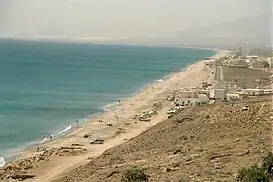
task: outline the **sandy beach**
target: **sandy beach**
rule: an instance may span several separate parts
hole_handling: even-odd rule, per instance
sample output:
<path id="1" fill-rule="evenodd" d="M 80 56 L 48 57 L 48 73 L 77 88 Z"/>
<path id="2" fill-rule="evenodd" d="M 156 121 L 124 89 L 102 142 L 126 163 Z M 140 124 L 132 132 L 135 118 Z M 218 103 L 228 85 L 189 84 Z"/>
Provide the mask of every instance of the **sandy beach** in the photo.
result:
<path id="1" fill-rule="evenodd" d="M 135 137 L 167 118 L 166 112 L 170 109 L 172 103 L 166 100 L 167 94 L 171 94 L 177 89 L 198 87 L 203 81 L 212 82 L 213 80 L 213 76 L 210 69 L 205 66 L 205 61 L 201 61 L 189 66 L 185 70 L 171 75 L 164 80 L 159 81 L 149 85 L 134 96 L 119 103 L 108 112 L 106 112 L 99 116 L 90 120 L 86 123 L 75 129 L 64 137 L 49 142 L 40 147 L 48 150 L 52 148 L 57 148 L 69 146 L 76 144 L 85 148 L 85 152 L 71 156 L 53 156 L 48 160 L 39 162 L 35 168 L 29 169 L 26 171 L 30 174 L 36 175 L 35 178 L 26 180 L 26 181 L 45 182 L 57 179 L 70 170 L 84 164 L 88 163 L 91 159 L 99 156 L 108 149 L 123 143 L 130 139 Z M 150 122 L 144 122 L 133 119 L 135 115 L 140 114 L 144 111 L 152 110 L 155 103 L 161 103 L 162 107 L 157 110 L 158 114 L 153 116 Z M 96 145 L 91 145 L 90 143 L 91 137 L 84 138 L 84 134 L 90 134 L 94 138 L 100 137 L 104 139 L 104 144 Z M 24 158 L 41 154 L 44 151 L 36 151 L 36 149 L 32 149 L 24 152 L 22 158 Z M 227 54 L 225 52 L 219 52 L 213 57 L 221 57 Z M 113 126 L 106 126 L 110 124 Z"/>

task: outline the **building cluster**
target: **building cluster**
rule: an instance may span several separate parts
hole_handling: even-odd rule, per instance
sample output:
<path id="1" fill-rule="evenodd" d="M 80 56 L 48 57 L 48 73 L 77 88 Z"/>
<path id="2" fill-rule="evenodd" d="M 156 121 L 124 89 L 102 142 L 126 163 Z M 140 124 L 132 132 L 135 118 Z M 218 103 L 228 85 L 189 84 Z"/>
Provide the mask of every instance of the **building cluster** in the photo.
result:
<path id="1" fill-rule="evenodd" d="M 234 88 L 228 89 L 230 88 L 223 89 L 219 89 L 215 88 L 210 90 L 210 99 L 221 101 L 228 101 L 242 99 L 255 96 L 259 96 L 270 95 L 273 93 L 273 89 L 262 89 L 258 88 L 254 89 L 243 89 L 239 88 L 235 89 Z"/>
<path id="2" fill-rule="evenodd" d="M 264 57 L 256 55 L 248 55 L 248 53 L 244 52 L 242 48 L 240 47 L 238 51 L 230 54 L 230 55 L 223 57 L 219 59 L 214 59 L 216 58 L 210 59 L 208 64 L 212 66 L 219 66 L 237 68 L 247 68 L 251 69 L 258 68 L 272 68 L 273 66 L 273 57 Z"/>
<path id="3" fill-rule="evenodd" d="M 178 96 L 175 101 L 180 103 L 181 105 L 185 105 L 185 103 L 188 103 L 188 105 L 192 105 L 208 103 L 211 101 L 229 101 L 239 99 L 243 99 L 248 97 L 269 95 L 273 94 L 273 89 L 262 89 L 258 88 L 254 89 L 251 88 L 243 89 L 239 87 L 233 88 L 235 87 L 231 88 L 216 88 L 202 89 L 186 90 L 182 90 Z"/>
<path id="4" fill-rule="evenodd" d="M 212 59 L 208 61 L 207 61 L 206 65 L 210 66 L 211 67 L 216 66 L 220 66 L 234 68 L 247 68 L 251 69 L 260 68 L 272 68 L 273 66 L 273 57 L 266 58 L 257 56 L 242 56 L 238 57 L 234 56 L 227 56 L 220 59 Z"/>
<path id="5" fill-rule="evenodd" d="M 205 82 L 198 88 L 182 89 L 176 92 L 172 97 L 168 96 L 168 100 L 174 102 L 174 106 L 167 112 L 170 117 L 177 112 L 180 111 L 186 107 L 205 104 L 211 104 L 219 102 L 228 102 L 234 100 L 239 100 L 251 97 L 270 95 L 273 95 L 273 89 L 271 89 L 271 86 L 259 87 L 254 88 L 249 85 L 243 88 L 238 85 L 233 85 L 224 81 L 222 81 L 225 83 L 220 86 L 216 84 L 213 85 Z M 272 69 L 273 57 L 267 57 L 267 58 L 254 55 L 252 56 L 243 56 L 241 51 L 240 51 L 234 55 L 229 55 L 224 57 L 218 58 L 206 58 L 205 63 L 207 67 L 211 68 L 213 74 L 215 74 L 216 67 L 219 66 L 223 68 L 227 67 L 230 68 L 260 69 L 266 70 L 265 68 Z M 272 84 L 273 78 L 273 74 L 271 78 L 267 78 Z"/>
<path id="6" fill-rule="evenodd" d="M 175 96 L 173 101 L 174 105 L 168 112 L 168 114 L 170 117 L 180 111 L 187 107 L 192 107 L 192 106 L 208 104 L 213 104 L 219 102 L 226 102 L 245 99 L 251 97 L 263 96 L 268 95 L 272 95 L 273 93 L 273 89 L 263 89 L 257 88 L 255 89 L 251 88 L 243 89 L 239 87 L 233 87 L 231 88 L 208 88 L 204 89 L 200 88 L 184 90 L 179 91 Z"/>
<path id="7" fill-rule="evenodd" d="M 222 66 L 230 67 L 235 68 L 247 68 L 251 69 L 258 68 L 271 68 L 272 62 L 272 58 L 266 58 L 255 56 L 246 56 L 242 57 L 231 57 L 231 58 L 226 60 L 222 62 Z"/>

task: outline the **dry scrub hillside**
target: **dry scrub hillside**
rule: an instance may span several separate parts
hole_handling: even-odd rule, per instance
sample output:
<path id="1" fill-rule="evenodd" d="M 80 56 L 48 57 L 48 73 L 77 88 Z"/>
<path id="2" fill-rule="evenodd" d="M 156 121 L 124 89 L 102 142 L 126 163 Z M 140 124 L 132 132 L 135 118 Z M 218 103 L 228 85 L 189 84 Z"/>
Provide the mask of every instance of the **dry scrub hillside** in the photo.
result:
<path id="1" fill-rule="evenodd" d="M 149 175 L 149 181 L 164 182 L 169 181 L 176 182 L 183 178 L 186 181 L 234 181 L 238 169 L 259 162 L 264 154 L 265 156 L 271 145 L 270 102 L 270 98 L 260 100 L 260 99 L 244 101 L 246 103 L 229 103 L 217 105 L 213 105 L 190 108 L 180 113 L 172 118 L 161 123 L 135 138 L 126 143 L 108 150 L 102 155 L 88 164 L 80 167 L 72 171 L 55 182 L 119 182 L 124 171 L 133 166 L 137 166 L 144 169 L 145 173 Z M 249 106 L 247 110 L 242 110 L 245 105 Z"/>

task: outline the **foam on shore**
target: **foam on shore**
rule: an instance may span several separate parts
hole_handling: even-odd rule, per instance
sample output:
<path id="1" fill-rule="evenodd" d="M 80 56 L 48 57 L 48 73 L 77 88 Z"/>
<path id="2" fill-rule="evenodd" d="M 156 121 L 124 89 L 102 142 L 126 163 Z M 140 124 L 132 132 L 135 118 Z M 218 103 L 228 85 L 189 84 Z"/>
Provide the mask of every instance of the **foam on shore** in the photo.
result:
<path id="1" fill-rule="evenodd" d="M 121 104 L 118 102 L 118 100 L 115 102 L 113 102 L 102 107 L 102 110 L 105 112 L 109 112 L 115 108 L 117 106 Z"/>
<path id="2" fill-rule="evenodd" d="M 73 128 L 73 127 L 71 124 L 68 126 L 63 130 L 58 133 L 58 135 L 53 134 L 51 135 L 52 139 L 54 136 L 54 138 L 58 137 L 63 134 L 65 134 L 72 130 Z M 41 142 L 40 140 L 40 143 L 44 143 L 50 140 L 51 140 L 50 137 L 48 137 L 44 138 Z"/>
<path id="3" fill-rule="evenodd" d="M 6 163 L 3 157 L 0 157 L 0 168 L 4 166 Z"/>
<path id="4" fill-rule="evenodd" d="M 72 129 L 72 125 L 69 125 L 69 126 L 64 129 L 64 130 L 59 133 L 60 134 L 66 133 Z"/>
<path id="5" fill-rule="evenodd" d="M 156 80 L 156 82 L 163 82 L 165 80 L 163 79 L 158 79 L 160 80 Z"/>

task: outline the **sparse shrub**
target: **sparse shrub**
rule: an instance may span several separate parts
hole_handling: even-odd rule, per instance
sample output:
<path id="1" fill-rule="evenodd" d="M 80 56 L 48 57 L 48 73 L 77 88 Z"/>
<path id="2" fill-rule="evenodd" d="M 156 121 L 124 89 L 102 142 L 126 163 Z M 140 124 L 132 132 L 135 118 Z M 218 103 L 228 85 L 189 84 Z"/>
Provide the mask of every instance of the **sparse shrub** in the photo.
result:
<path id="1" fill-rule="evenodd" d="M 262 166 L 261 167 L 268 173 L 272 175 L 273 173 L 273 168 L 272 170 L 273 166 L 273 153 L 271 152 L 270 151 L 266 157 L 265 156 L 262 162 Z"/>
<path id="2" fill-rule="evenodd" d="M 148 182 L 148 177 L 145 173 L 143 169 L 135 168 L 136 167 L 128 169 L 123 173 L 121 181 L 124 182 Z"/>
<path id="3" fill-rule="evenodd" d="M 247 168 L 242 168 L 241 171 L 240 169 L 237 177 L 237 181 L 242 182 L 269 182 L 269 177 L 267 173 L 263 168 L 259 168 L 258 166 L 254 166 Z"/>

